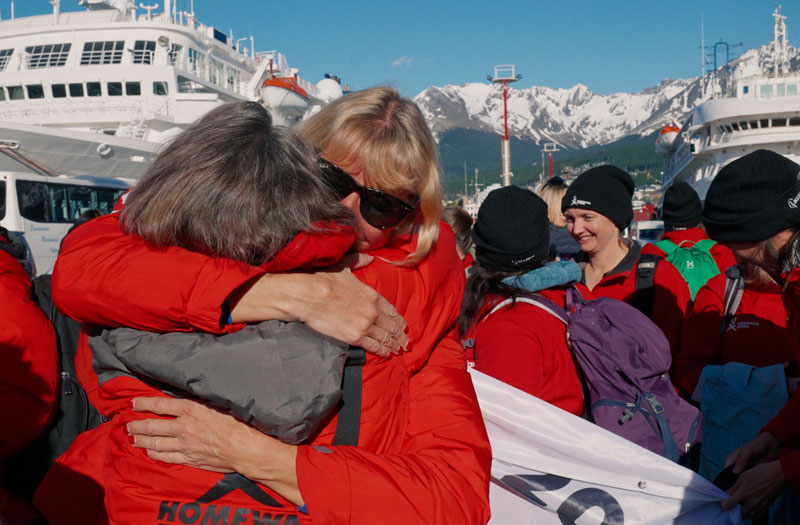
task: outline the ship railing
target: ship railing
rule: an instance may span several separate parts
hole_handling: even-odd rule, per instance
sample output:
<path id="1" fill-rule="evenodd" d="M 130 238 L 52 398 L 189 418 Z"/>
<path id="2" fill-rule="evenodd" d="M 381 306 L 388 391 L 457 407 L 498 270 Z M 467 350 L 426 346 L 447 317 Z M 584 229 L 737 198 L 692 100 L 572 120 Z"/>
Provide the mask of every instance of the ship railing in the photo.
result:
<path id="1" fill-rule="evenodd" d="M 144 99 L 135 103 L 124 103 L 96 100 L 90 103 L 65 105 L 59 104 L 21 105 L 14 107 L 5 107 L 0 110 L 0 120 L 11 120 L 15 121 L 26 120 L 35 121 L 52 118 L 56 119 L 76 122 L 117 120 L 129 122 L 147 117 L 165 116 L 169 114 L 169 99 L 164 100 L 153 110 L 149 110 Z"/>

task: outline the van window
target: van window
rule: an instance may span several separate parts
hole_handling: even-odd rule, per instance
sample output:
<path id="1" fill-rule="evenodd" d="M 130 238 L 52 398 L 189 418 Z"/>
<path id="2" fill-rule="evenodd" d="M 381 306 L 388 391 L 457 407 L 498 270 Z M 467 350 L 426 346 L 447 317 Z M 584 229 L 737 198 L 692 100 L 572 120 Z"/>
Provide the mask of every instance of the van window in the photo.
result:
<path id="1" fill-rule="evenodd" d="M 18 180 L 16 183 L 20 213 L 24 218 L 32 221 L 48 223 L 71 223 L 80 217 L 81 213 L 94 208 L 104 214 L 110 212 L 121 194 L 127 190 L 119 188 L 103 188 L 66 184 L 58 184 L 36 181 Z"/>

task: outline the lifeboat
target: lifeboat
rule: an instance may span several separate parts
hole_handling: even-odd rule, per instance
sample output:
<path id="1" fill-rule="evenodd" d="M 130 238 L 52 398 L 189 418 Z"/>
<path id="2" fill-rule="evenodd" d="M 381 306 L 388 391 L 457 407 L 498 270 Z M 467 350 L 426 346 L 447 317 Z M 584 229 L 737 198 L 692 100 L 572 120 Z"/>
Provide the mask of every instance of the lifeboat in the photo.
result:
<path id="1" fill-rule="evenodd" d="M 662 128 L 655 142 L 655 150 L 658 155 L 668 155 L 670 149 L 674 143 L 680 131 L 679 127 L 672 125 L 667 125 Z"/>
<path id="2" fill-rule="evenodd" d="M 305 113 L 310 104 L 310 99 L 308 94 L 298 83 L 295 77 L 274 77 L 266 79 L 261 90 L 261 94 L 262 98 L 269 108 L 273 108 L 290 117 L 299 118 Z"/>

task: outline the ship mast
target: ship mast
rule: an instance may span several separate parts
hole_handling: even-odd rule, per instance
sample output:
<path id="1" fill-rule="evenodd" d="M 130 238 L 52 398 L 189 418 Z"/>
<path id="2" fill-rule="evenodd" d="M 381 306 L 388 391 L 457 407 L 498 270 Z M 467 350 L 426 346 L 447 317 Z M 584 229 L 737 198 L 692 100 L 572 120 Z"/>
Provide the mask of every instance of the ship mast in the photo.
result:
<path id="1" fill-rule="evenodd" d="M 788 33 L 785 22 L 786 17 L 780 14 L 780 5 L 777 5 L 772 16 L 775 20 L 773 46 L 774 55 L 773 76 L 776 78 L 786 75 L 789 71 L 789 64 L 787 50 Z"/>

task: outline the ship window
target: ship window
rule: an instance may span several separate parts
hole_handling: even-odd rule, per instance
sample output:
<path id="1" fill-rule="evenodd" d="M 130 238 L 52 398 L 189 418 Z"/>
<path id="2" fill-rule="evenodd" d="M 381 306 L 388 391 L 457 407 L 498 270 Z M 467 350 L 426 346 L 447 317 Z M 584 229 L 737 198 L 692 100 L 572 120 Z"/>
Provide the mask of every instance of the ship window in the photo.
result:
<path id="1" fill-rule="evenodd" d="M 731 126 L 727 125 L 725 125 L 724 128 L 729 134 L 730 132 L 731 134 L 732 130 Z"/>
<path id="2" fill-rule="evenodd" d="M 28 68 L 33 69 L 53 67 L 61 67 L 65 65 L 71 47 L 71 43 L 64 43 L 62 44 L 52 44 L 26 47 L 26 53 L 29 55 L 28 60 Z"/>
<path id="3" fill-rule="evenodd" d="M 742 130 L 747 130 L 748 128 L 748 123 L 745 121 L 740 121 L 739 124 Z"/>
<path id="4" fill-rule="evenodd" d="M 786 87 L 786 95 L 789 96 L 797 96 L 798 92 L 797 85 L 795 84 L 787 84 Z"/>
<path id="5" fill-rule="evenodd" d="M 227 85 L 230 90 L 234 91 L 238 91 L 240 86 L 241 80 L 241 73 L 239 70 L 229 67 L 227 70 Z"/>
<path id="6" fill-rule="evenodd" d="M 137 96 L 141 95 L 141 87 L 139 82 L 126 82 L 125 87 L 126 95 L 131 96 Z"/>
<path id="7" fill-rule="evenodd" d="M 770 126 L 769 121 L 769 119 L 760 119 L 760 127 L 763 128 L 767 128 Z"/>
<path id="8" fill-rule="evenodd" d="M 749 121 L 750 127 L 752 129 L 756 129 L 760 126 L 758 126 L 758 121 L 756 120 L 751 120 L 753 121 Z"/>
<path id="9" fill-rule="evenodd" d="M 117 64 L 121 63 L 124 41 L 105 41 L 101 42 L 85 42 L 83 52 L 80 62 L 80 65 Z"/>
<path id="10" fill-rule="evenodd" d="M 6 100 L 5 89 L 4 90 L 1 86 L 0 89 L 0 101 L 4 101 Z"/>
<path id="11" fill-rule="evenodd" d="M 785 118 L 781 118 L 779 119 L 773 119 L 772 122 L 772 126 L 775 127 L 782 127 L 786 126 L 786 120 Z"/>
<path id="12" fill-rule="evenodd" d="M 731 124 L 731 128 L 732 127 L 734 131 L 739 131 L 739 127 L 737 123 L 735 123 L 735 122 Z"/>
<path id="13" fill-rule="evenodd" d="M 170 63 L 173 66 L 179 66 L 182 61 L 183 50 L 183 46 L 178 44 L 171 44 L 171 48 L 168 54 Z"/>
<path id="14" fill-rule="evenodd" d="M 749 92 L 749 86 L 745 85 L 744 87 L 743 85 L 743 94 L 748 94 Z"/>
<path id="15" fill-rule="evenodd" d="M 785 96 L 785 84 L 777 84 L 776 87 L 776 96 L 781 97 Z"/>
<path id="16" fill-rule="evenodd" d="M 168 93 L 168 86 L 167 82 L 161 81 L 153 81 L 153 95 L 166 96 Z"/>
<path id="17" fill-rule="evenodd" d="M 10 100 L 22 100 L 25 98 L 22 86 L 9 86 L 7 87 Z"/>
<path id="18" fill-rule="evenodd" d="M 206 56 L 193 48 L 189 48 L 188 53 L 189 68 L 189 72 L 198 76 L 203 76 L 206 66 Z"/>
<path id="19" fill-rule="evenodd" d="M 107 96 L 122 96 L 122 82 L 107 82 Z"/>
<path id="20" fill-rule="evenodd" d="M 69 91 L 70 97 L 84 97 L 84 89 L 83 84 L 79 83 L 70 83 L 69 86 Z"/>
<path id="21" fill-rule="evenodd" d="M 56 184 L 35 181 L 17 180 L 16 185 L 20 214 L 26 219 L 38 222 L 53 223 L 70 223 L 78 219 L 83 212 L 93 209 L 97 210 L 104 214 L 110 213 L 118 198 L 126 190 L 118 188 L 100 188 L 87 186 Z"/>
<path id="22" fill-rule="evenodd" d="M 4 71 L 6 68 L 10 60 L 10 58 L 13 52 L 13 49 L 4 49 L 0 51 L 0 71 Z"/>
<path id="23" fill-rule="evenodd" d="M 800 126 L 800 117 L 794 117 L 789 119 L 789 125 L 792 126 Z"/>
<path id="24" fill-rule="evenodd" d="M 90 97 L 98 97 L 102 95 L 100 82 L 87 82 L 86 86 L 87 90 L 87 95 Z"/>
<path id="25" fill-rule="evenodd" d="M 224 79 L 224 67 L 222 63 L 210 57 L 209 62 L 209 81 L 215 84 L 223 85 Z"/>
<path id="26" fill-rule="evenodd" d="M 39 99 L 44 98 L 44 90 L 42 85 L 27 85 L 26 87 L 29 99 Z"/>
<path id="27" fill-rule="evenodd" d="M 53 98 L 65 98 L 67 95 L 66 90 L 66 86 L 63 84 L 53 84 L 51 88 Z"/>
<path id="28" fill-rule="evenodd" d="M 760 97 L 763 98 L 770 98 L 772 97 L 773 87 L 772 85 L 762 85 L 760 91 Z"/>
<path id="29" fill-rule="evenodd" d="M 134 45 L 133 56 L 133 64 L 152 64 L 152 61 L 155 50 L 155 41 L 136 41 Z"/>

